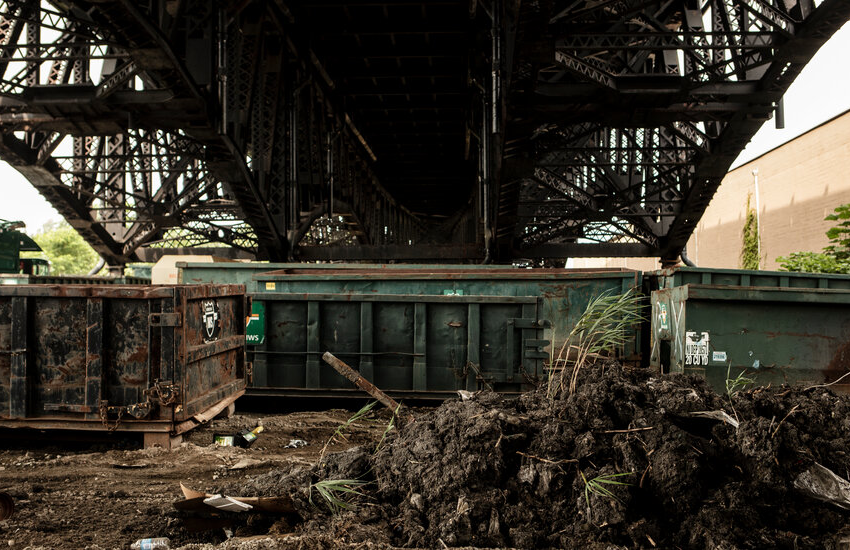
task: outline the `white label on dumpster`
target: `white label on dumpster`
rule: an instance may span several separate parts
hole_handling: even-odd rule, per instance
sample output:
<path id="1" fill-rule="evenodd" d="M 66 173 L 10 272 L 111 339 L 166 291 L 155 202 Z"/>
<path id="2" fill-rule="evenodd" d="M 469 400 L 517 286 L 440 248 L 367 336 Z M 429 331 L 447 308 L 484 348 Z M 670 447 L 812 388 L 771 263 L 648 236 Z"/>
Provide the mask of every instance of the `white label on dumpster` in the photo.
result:
<path id="1" fill-rule="evenodd" d="M 666 303 L 658 302 L 658 316 L 659 326 L 660 330 L 669 330 L 668 312 Z"/>
<path id="2" fill-rule="evenodd" d="M 727 359 L 727 353 L 724 351 L 716 351 L 712 352 L 712 361 L 715 362 L 725 362 Z"/>
<path id="3" fill-rule="evenodd" d="M 702 365 L 707 366 L 709 362 L 709 347 L 710 339 L 708 331 L 699 333 L 693 331 L 686 332 L 685 355 L 685 365 Z"/>
<path id="4" fill-rule="evenodd" d="M 202 304 L 203 312 L 203 320 L 205 335 L 204 340 L 207 342 L 211 342 L 218 339 L 218 335 L 220 330 L 220 315 L 219 308 L 215 300 L 209 299 L 211 300 L 204 300 Z"/>
<path id="5" fill-rule="evenodd" d="M 265 285 L 266 290 L 275 290 L 276 288 L 276 283 L 274 282 L 266 282 Z"/>

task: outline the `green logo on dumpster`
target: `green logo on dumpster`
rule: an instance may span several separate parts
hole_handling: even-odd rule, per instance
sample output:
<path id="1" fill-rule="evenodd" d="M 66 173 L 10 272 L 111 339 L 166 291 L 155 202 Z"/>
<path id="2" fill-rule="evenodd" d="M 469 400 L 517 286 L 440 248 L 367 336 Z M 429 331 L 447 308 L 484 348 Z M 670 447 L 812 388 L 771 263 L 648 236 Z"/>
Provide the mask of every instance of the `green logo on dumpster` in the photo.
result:
<path id="1" fill-rule="evenodd" d="M 246 320 L 246 340 L 248 345 L 260 345 L 264 343 L 265 339 L 265 302 L 257 301 L 252 302 L 252 309 L 251 313 Z"/>

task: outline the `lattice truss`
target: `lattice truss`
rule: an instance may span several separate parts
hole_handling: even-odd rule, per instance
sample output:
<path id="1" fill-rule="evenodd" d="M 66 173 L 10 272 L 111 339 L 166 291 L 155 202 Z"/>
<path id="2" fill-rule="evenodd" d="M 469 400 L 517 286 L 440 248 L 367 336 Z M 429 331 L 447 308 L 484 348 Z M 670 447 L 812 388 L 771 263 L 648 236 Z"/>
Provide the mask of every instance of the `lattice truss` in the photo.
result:
<path id="1" fill-rule="evenodd" d="M 45 0 L 8 0 L 0 3 L 0 156 L 20 171 L 112 266 L 136 259 L 140 247 L 181 247 L 223 244 L 269 259 L 288 258 L 316 219 L 344 220 L 344 224 L 321 224 L 306 244 L 412 243 L 422 231 L 422 224 L 388 195 L 371 171 L 368 146 L 358 142 L 356 129 L 329 97 L 333 84 L 315 68 L 310 52 L 285 39 L 292 23 L 266 3 L 256 2 L 235 17 L 221 18 L 216 10 L 227 7 L 208 0 L 185 0 L 178 11 L 122 2 L 56 2 Z"/>
<path id="2" fill-rule="evenodd" d="M 71 137 L 72 154 L 52 156 L 61 165 L 60 180 L 82 198 L 95 217 L 116 239 L 124 243 L 125 252 L 129 254 L 142 243 L 174 247 L 186 247 L 221 242 L 249 251 L 255 246 L 255 238 L 251 229 L 236 216 L 238 209 L 225 190 L 222 183 L 212 176 L 203 161 L 203 147 L 179 133 L 161 131 L 131 130 L 117 136 Z"/>
<path id="3" fill-rule="evenodd" d="M 682 191 L 694 173 L 694 157 L 701 152 L 708 138 L 695 125 L 688 123 L 674 123 L 662 128 L 612 129 L 590 123 L 570 127 L 570 135 L 558 128 L 545 129 L 538 139 L 538 158 L 531 177 L 527 179 L 521 190 L 519 212 L 523 243 L 528 246 L 549 242 L 574 242 L 579 239 L 589 242 L 641 243 L 657 248 L 659 235 L 665 234 L 682 201 Z"/>
<path id="4" fill-rule="evenodd" d="M 678 254 L 731 162 L 763 121 L 770 117 L 785 90 L 814 51 L 808 43 L 805 50 L 792 51 L 806 21 L 823 2 L 808 0 L 609 0 L 598 1 L 554 1 L 548 26 L 556 38 L 553 62 L 535 67 L 529 62 L 518 61 L 517 80 L 522 83 L 536 77 L 535 87 L 573 107 L 553 112 L 553 121 L 538 127 L 531 139 L 535 167 L 521 181 L 514 237 L 523 249 L 544 243 L 637 243 L 658 253 Z M 832 33 L 846 18 L 845 8 L 831 20 L 822 17 L 823 33 Z M 820 36 L 816 29 L 807 28 L 809 37 Z"/>
<path id="5" fill-rule="evenodd" d="M 409 244 L 419 239 L 425 228 L 418 218 L 395 201 L 380 184 L 371 168 L 374 155 L 349 118 L 331 98 L 334 83 L 325 72 L 314 70 L 318 60 L 305 67 L 303 59 L 310 54 L 287 47 L 282 39 L 289 31 L 284 15 L 265 10 L 249 9 L 233 20 L 228 28 L 227 46 L 225 109 L 229 133 L 238 137 L 248 155 L 250 168 L 255 172 L 261 193 L 266 199 L 271 215 L 284 230 L 291 245 Z"/>
<path id="6" fill-rule="evenodd" d="M 204 146 L 181 131 L 130 127 L 131 121 L 115 122 L 114 107 L 87 113 L 86 104 L 107 102 L 114 93 L 118 103 L 133 105 L 127 98 L 136 92 L 142 101 L 152 98 L 144 93 L 164 90 L 156 74 L 140 70 L 124 46 L 100 27 L 95 31 L 94 13 L 36 1 L 0 1 L 0 95 L 2 99 L 1 123 L 17 132 L 4 136 L 5 159 L 22 168 L 35 185 L 102 255 L 116 263 L 131 259 L 139 245 L 170 246 L 195 246 L 218 242 L 250 251 L 256 247 L 254 233 L 241 219 L 240 210 L 222 183 L 206 168 Z M 45 90 L 59 100 L 56 109 L 32 107 L 50 99 Z"/>

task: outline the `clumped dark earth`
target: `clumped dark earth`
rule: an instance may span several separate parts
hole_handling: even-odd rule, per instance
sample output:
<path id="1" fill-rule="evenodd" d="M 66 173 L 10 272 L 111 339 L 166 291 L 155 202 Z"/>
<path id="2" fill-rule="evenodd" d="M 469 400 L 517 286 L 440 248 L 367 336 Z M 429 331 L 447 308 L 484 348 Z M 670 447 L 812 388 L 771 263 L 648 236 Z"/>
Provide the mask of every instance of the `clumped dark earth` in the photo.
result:
<path id="1" fill-rule="evenodd" d="M 241 491 L 256 495 L 292 494 L 301 520 L 291 527 L 300 537 L 325 536 L 342 543 L 370 543 L 409 547 L 625 548 L 845 548 L 850 540 L 849 512 L 796 491 L 793 480 L 817 462 L 843 478 L 850 478 L 850 398 L 825 388 L 757 388 L 720 396 L 700 378 L 656 375 L 607 363 L 583 370 L 575 393 L 551 400 L 544 389 L 512 398 L 482 391 L 467 400 L 453 399 L 389 436 L 376 451 L 374 443 L 322 458 L 321 464 L 265 474 L 240 485 Z M 309 485 L 323 479 L 357 479 L 370 482 L 360 487 L 351 508 L 333 516 Z M 691 412 L 726 411 L 728 421 L 691 417 Z"/>

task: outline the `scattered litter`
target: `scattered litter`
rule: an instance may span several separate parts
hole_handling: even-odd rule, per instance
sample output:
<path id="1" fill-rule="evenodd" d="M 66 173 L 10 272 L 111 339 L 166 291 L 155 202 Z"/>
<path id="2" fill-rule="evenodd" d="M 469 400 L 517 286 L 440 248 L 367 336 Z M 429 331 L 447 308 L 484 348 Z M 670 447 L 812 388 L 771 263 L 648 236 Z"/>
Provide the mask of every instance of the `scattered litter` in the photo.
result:
<path id="1" fill-rule="evenodd" d="M 697 418 L 705 418 L 720 421 L 728 424 L 737 429 L 739 426 L 739 422 L 724 411 L 720 410 L 715 410 L 713 411 L 700 411 L 688 413 L 687 416 Z"/>
<path id="2" fill-rule="evenodd" d="M 462 401 L 466 401 L 470 400 L 474 396 L 474 392 L 473 392 L 466 390 L 458 390 L 457 392 Z"/>
<path id="3" fill-rule="evenodd" d="M 150 538 L 140 539 L 130 545 L 131 550 L 166 550 L 170 548 L 170 539 L 163 537 L 158 537 L 156 538 Z"/>
<path id="4" fill-rule="evenodd" d="M 237 462 L 228 469 L 233 470 L 239 470 L 248 468 L 263 463 L 263 461 L 261 460 L 250 458 L 243 458 Z"/>
<path id="5" fill-rule="evenodd" d="M 235 444 L 240 447 L 247 448 L 251 446 L 257 439 L 259 434 L 264 430 L 264 426 L 258 426 L 254 429 L 249 431 L 245 430 L 241 431 L 235 438 Z"/>
<path id="6" fill-rule="evenodd" d="M 225 497 L 237 502 L 253 507 L 254 511 L 275 514 L 283 514 L 296 512 L 292 500 L 287 494 L 282 496 L 266 497 Z M 210 506 L 205 500 L 215 497 L 219 497 L 222 495 L 213 495 L 194 490 L 181 483 L 180 486 L 185 499 L 174 503 L 175 509 L 182 511 L 198 511 Z"/>
<path id="7" fill-rule="evenodd" d="M 236 437 L 232 434 L 227 434 L 215 433 L 213 436 L 214 445 L 219 446 L 226 447 L 230 447 L 234 446 Z"/>
<path id="8" fill-rule="evenodd" d="M 221 510 L 232 512 L 242 512 L 250 510 L 254 507 L 244 503 L 233 498 L 219 495 L 212 495 L 212 496 L 204 499 L 203 502 L 208 505 Z"/>
<path id="9" fill-rule="evenodd" d="M 288 444 L 283 447 L 286 448 L 299 448 L 307 445 L 308 444 L 305 440 L 299 439 L 291 439 Z"/>
<path id="10" fill-rule="evenodd" d="M 814 463 L 809 469 L 801 473 L 793 482 L 794 488 L 806 495 L 817 500 L 830 503 L 846 510 L 850 510 L 850 483 L 819 463 Z"/>

